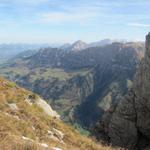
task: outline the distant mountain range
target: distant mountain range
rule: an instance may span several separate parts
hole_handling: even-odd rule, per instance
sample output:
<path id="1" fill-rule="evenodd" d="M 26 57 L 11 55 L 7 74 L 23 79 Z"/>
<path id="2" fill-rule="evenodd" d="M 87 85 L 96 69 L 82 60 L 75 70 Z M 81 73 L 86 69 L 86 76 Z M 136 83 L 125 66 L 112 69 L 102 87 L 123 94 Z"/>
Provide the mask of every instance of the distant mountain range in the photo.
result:
<path id="1" fill-rule="evenodd" d="M 70 51 L 78 51 L 91 47 L 98 47 L 105 46 L 109 44 L 111 44 L 115 42 L 119 42 L 123 43 L 124 41 L 106 39 L 96 42 L 90 43 L 86 43 L 80 40 L 77 41 L 72 44 L 67 43 L 61 46 L 60 48 L 63 49 Z"/>
<path id="2" fill-rule="evenodd" d="M 25 51 L 28 51 L 28 53 L 30 53 L 29 50 L 31 50 L 33 53 L 34 49 L 36 52 L 36 50 L 48 47 L 55 47 L 68 51 L 78 51 L 91 47 L 99 47 L 104 46 L 108 44 L 110 44 L 117 41 L 118 40 L 103 39 L 105 40 L 98 41 L 100 42 L 89 43 L 89 44 L 84 42 L 80 40 L 75 42 L 72 44 L 67 43 L 61 46 L 59 45 L 61 44 L 24 44 L 20 43 L 14 44 L 0 44 L 0 64 L 17 55 Z M 23 53 L 25 54 L 27 52 Z"/>
<path id="3" fill-rule="evenodd" d="M 133 78 L 140 61 L 144 54 L 144 43 L 140 42 L 122 43 L 114 43 L 103 46 L 97 47 L 90 47 L 80 50 L 80 48 L 86 47 L 87 44 L 80 41 L 78 41 L 70 46 L 73 49 L 67 48 L 63 49 L 57 48 L 49 48 L 41 49 L 33 53 L 23 53 L 12 59 L 4 65 L 0 67 L 0 74 L 18 83 L 18 84 L 39 94 L 50 103 L 53 108 L 58 111 L 64 121 L 75 124 L 79 126 L 88 127 L 88 128 L 95 124 L 101 117 L 106 110 L 110 108 L 113 103 L 117 103 L 119 101 L 120 97 L 127 93 L 127 92 L 131 87 Z"/>
<path id="4" fill-rule="evenodd" d="M 37 50 L 41 48 L 48 47 L 50 46 L 47 44 L 21 44 L 17 43 L 19 44 L 0 44 L 0 63 L 1 63 L 11 58 L 24 51 L 29 50 Z"/>

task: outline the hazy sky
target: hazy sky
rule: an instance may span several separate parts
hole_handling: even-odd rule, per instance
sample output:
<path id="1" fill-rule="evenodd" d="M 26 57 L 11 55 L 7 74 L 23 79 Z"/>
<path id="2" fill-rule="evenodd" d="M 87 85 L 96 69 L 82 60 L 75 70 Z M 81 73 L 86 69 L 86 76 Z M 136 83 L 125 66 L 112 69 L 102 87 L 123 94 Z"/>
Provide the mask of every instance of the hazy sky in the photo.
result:
<path id="1" fill-rule="evenodd" d="M 145 36 L 150 30 L 150 0 L 0 0 L 0 43 L 5 42 L 18 42 L 41 43 L 55 43 L 72 42 L 76 40 L 80 39 L 87 42 L 96 41 L 106 38 L 117 39 L 142 40 L 144 40 Z"/>

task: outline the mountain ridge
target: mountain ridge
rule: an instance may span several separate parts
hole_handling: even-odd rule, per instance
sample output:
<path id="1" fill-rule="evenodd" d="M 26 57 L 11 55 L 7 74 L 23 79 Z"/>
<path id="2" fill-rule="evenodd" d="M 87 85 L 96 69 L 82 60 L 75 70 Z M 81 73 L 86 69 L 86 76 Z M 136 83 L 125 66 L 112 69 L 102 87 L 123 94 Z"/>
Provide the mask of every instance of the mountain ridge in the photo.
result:
<path id="1" fill-rule="evenodd" d="M 73 51 L 67 52 L 63 50 L 56 48 L 50 48 L 42 49 L 35 54 L 28 57 L 23 58 L 10 61 L 5 67 L 5 65 L 0 68 L 1 70 L 0 74 L 16 82 L 20 85 L 39 94 L 50 103 L 52 107 L 60 113 L 62 118 L 67 122 L 75 123 L 73 122 L 75 121 L 84 127 L 88 128 L 95 124 L 106 110 L 111 106 L 111 104 L 118 101 L 120 96 L 125 94 L 130 87 L 135 72 L 141 59 L 142 55 L 138 53 L 143 53 L 144 45 L 135 43 L 133 44 L 114 43 L 103 47 L 88 48 L 82 51 Z"/>

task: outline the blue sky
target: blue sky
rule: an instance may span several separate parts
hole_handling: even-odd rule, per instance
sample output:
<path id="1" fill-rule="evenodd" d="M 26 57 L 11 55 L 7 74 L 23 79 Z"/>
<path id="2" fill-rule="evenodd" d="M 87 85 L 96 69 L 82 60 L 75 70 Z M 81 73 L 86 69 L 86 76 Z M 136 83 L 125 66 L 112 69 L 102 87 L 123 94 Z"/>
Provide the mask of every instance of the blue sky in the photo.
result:
<path id="1" fill-rule="evenodd" d="M 139 40 L 144 40 L 145 36 L 150 30 L 150 0 L 0 0 L 0 43 L 16 43 L 20 42 L 25 43 L 59 43 L 72 42 L 80 39 L 87 42 L 99 41 L 99 40 L 107 38 L 116 39 Z"/>

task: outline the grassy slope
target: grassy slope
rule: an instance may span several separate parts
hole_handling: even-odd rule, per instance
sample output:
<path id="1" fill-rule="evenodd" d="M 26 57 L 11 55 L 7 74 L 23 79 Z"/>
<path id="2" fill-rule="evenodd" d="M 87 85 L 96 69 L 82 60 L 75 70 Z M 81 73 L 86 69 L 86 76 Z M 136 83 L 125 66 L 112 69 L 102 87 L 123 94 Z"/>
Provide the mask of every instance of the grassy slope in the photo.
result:
<path id="1" fill-rule="evenodd" d="M 29 105 L 25 100 L 30 93 L 30 95 L 34 93 L 32 93 L 23 89 L 19 87 L 13 83 L 6 80 L 0 77 L 0 150 L 41 150 L 46 149 L 51 150 L 51 147 L 58 147 L 64 150 L 105 150 L 105 149 L 109 150 L 111 148 L 107 147 L 104 147 L 95 143 L 90 139 L 86 137 L 82 136 L 75 130 L 71 127 L 65 124 L 61 121 L 55 118 L 50 117 L 45 114 L 43 110 L 36 105 Z M 61 131 L 65 134 L 63 139 L 64 143 L 64 144 L 57 140 L 50 138 L 49 137 L 47 133 L 48 130 L 52 130 L 52 128 L 55 128 Z M 17 104 L 18 110 L 12 110 L 9 105 L 13 103 Z M 39 143 L 45 143 L 50 146 L 48 147 L 50 148 L 45 148 L 39 145 Z M 22 139 L 22 136 L 32 139 L 32 141 L 29 141 Z"/>

